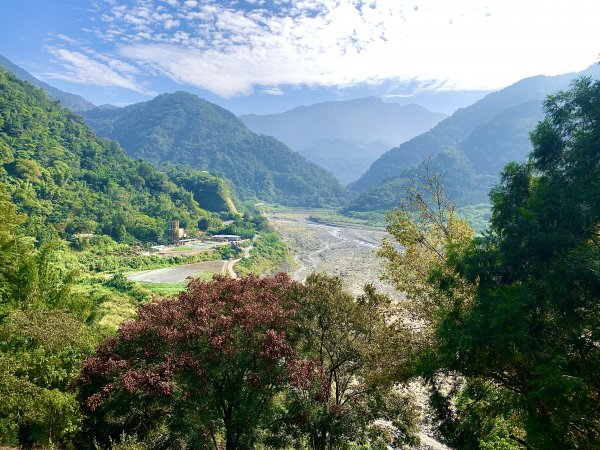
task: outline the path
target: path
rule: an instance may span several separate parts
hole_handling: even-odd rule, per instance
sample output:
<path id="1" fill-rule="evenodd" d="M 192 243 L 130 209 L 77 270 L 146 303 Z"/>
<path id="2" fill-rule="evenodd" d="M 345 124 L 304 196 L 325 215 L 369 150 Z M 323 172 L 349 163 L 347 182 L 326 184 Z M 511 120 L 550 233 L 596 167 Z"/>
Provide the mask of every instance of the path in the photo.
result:
<path id="1" fill-rule="evenodd" d="M 226 272 L 231 278 L 235 279 L 239 278 L 237 274 L 233 269 L 235 265 L 236 264 L 243 259 L 251 258 L 250 257 L 250 251 L 254 248 L 253 244 L 248 247 L 244 247 L 244 254 L 243 258 L 239 258 L 234 260 L 229 260 L 227 263 L 226 268 Z M 225 268 L 224 266 L 224 270 L 225 272 Z"/>

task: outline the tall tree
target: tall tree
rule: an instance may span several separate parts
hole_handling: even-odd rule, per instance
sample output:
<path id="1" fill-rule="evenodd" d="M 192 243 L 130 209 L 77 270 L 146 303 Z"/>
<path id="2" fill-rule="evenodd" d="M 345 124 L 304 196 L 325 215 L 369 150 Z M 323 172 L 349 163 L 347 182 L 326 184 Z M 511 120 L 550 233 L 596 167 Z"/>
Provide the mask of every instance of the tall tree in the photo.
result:
<path id="1" fill-rule="evenodd" d="M 102 442 L 118 438 L 122 431 L 155 438 L 162 442 L 155 447 L 222 448 L 240 450 L 253 448 L 259 440 L 259 430 L 270 420 L 274 398 L 287 384 L 296 361 L 292 333 L 297 307 L 293 297 L 298 286 L 284 273 L 271 278 L 248 277 L 239 280 L 217 277 L 211 282 L 193 281 L 179 298 L 155 302 L 142 307 L 136 320 L 122 325 L 117 336 L 108 339 L 84 364 L 81 379 L 81 393 L 88 416 L 86 433 Z"/>
<path id="2" fill-rule="evenodd" d="M 508 164 L 502 175 L 502 181 L 491 193 L 493 208 L 490 233 L 472 240 L 458 251 L 450 245 L 442 263 L 426 267 L 427 288 L 444 301 L 433 304 L 432 333 L 435 344 L 423 358 L 422 372 L 432 380 L 439 374 L 460 374 L 462 382 L 446 396 L 437 391 L 435 400 L 446 407 L 442 423 L 456 445 L 462 448 L 478 448 L 490 444 L 494 435 L 498 442 L 505 438 L 506 446 L 549 449 L 596 448 L 600 445 L 600 344 L 600 140 L 600 83 L 584 78 L 575 82 L 569 90 L 548 97 L 545 103 L 546 119 L 530 134 L 534 149 L 527 164 Z M 458 284 L 468 286 L 471 293 L 465 296 L 455 289 Z"/>
<path id="3" fill-rule="evenodd" d="M 287 431 L 301 435 L 310 449 L 317 450 L 356 448 L 352 446 L 366 445 L 370 448 L 386 448 L 391 443 L 399 445 L 418 443 L 416 431 L 416 414 L 412 398 L 391 375 L 409 359 L 409 334 L 401 322 L 388 315 L 390 300 L 367 285 L 363 295 L 356 298 L 344 291 L 341 279 L 320 274 L 308 276 L 303 294 L 299 301 L 301 311 L 298 321 L 302 336 L 298 346 L 300 352 L 313 362 L 314 376 L 304 378 L 305 384 L 293 386 L 287 402 L 288 413 L 293 420 L 287 422 Z M 397 344 L 408 350 L 402 362 L 395 360 L 390 351 Z"/>

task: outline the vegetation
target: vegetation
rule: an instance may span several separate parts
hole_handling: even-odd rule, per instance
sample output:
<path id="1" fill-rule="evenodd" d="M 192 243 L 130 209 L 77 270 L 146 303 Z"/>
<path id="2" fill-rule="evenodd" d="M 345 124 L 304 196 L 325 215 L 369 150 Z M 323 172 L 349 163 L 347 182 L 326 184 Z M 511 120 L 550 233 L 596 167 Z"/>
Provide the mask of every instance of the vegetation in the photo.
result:
<path id="1" fill-rule="evenodd" d="M 20 79 L 31 83 L 35 86 L 43 89 L 49 97 L 54 100 L 59 101 L 61 105 L 74 111 L 83 111 L 91 109 L 95 107 L 93 104 L 78 95 L 66 92 L 49 85 L 34 77 L 20 67 L 16 65 L 6 58 L 0 55 L 0 66 L 11 72 Z"/>
<path id="2" fill-rule="evenodd" d="M 231 181 L 237 192 L 242 198 L 252 198 L 289 205 L 317 206 L 338 206 L 346 197 L 346 191 L 329 172 L 309 162 L 272 137 L 254 134 L 234 115 L 218 106 L 189 93 L 179 92 L 171 94 L 163 94 L 150 101 L 116 109 L 98 108 L 85 113 L 86 120 L 100 135 L 114 139 L 120 143 L 131 156 L 162 164 L 170 163 L 208 170 Z"/>
<path id="3" fill-rule="evenodd" d="M 600 161 L 600 82 L 584 78 L 574 83 L 570 90 L 550 96 L 545 102 L 546 118 L 531 135 L 534 149 L 528 163 L 506 165 L 500 184 L 491 191 L 492 213 L 490 232 L 475 239 L 435 188 L 434 206 L 417 197 L 419 222 L 400 210 L 391 217 L 390 232 L 407 249 L 401 254 L 389 243 L 381 252 L 388 259 L 387 274 L 411 298 L 410 311 L 426 325 L 418 372 L 430 382 L 433 403 L 437 410 L 440 428 L 452 446 L 460 448 L 597 448 L 600 444 L 600 422 L 597 379 L 600 374 L 598 345 L 600 280 L 596 268 L 600 260 L 598 225 L 600 221 L 599 173 Z"/>
<path id="4" fill-rule="evenodd" d="M 508 163 L 490 195 L 491 211 L 481 204 L 462 211 L 480 218 L 490 214 L 489 230 L 476 234 L 447 197 L 438 168 L 452 166 L 472 174 L 472 162 L 458 151 L 444 151 L 412 175 L 424 176 L 425 184 L 400 198 L 401 208 L 390 211 L 388 229 L 392 238 L 378 251 L 385 261 L 384 275 L 406 298 L 395 303 L 368 284 L 357 298 L 343 291 L 340 278 L 311 274 L 302 285 L 286 276 L 198 279 L 186 284 L 146 286 L 128 280 L 123 271 L 215 257 L 234 258 L 242 250 L 228 246 L 192 257 L 159 258 L 134 252 L 131 242 L 164 240 L 167 219 L 178 216 L 189 228 L 254 238 L 251 259 L 240 261 L 240 272 L 271 272 L 290 255 L 255 207 L 242 203 L 238 211 L 228 184 L 200 171 L 170 167 L 159 173 L 150 163 L 130 160 L 114 143 L 97 139 L 78 117 L 57 106 L 39 91 L 0 69 L 0 444 L 25 448 L 154 449 L 158 448 L 368 450 L 415 445 L 418 441 L 418 413 L 406 384 L 418 378 L 427 385 L 434 424 L 448 445 L 462 449 L 592 449 L 600 447 L 600 306 L 600 82 L 584 78 L 544 101 L 546 117 L 531 134 L 533 150 L 527 163 Z M 211 197 L 212 212 L 199 207 L 195 196 Z M 452 179 L 448 192 L 454 195 L 461 177 Z M 336 215 L 313 216 L 318 223 Z M 170 298 L 155 298 L 156 291 Z"/>
<path id="5" fill-rule="evenodd" d="M 288 248 L 275 232 L 274 231 L 262 232 L 252 243 L 253 248 L 250 251 L 250 258 L 244 258 L 235 267 L 236 272 L 241 275 L 256 274 L 274 274 L 278 272 L 285 271 L 293 266 L 292 258 Z"/>
<path id="6" fill-rule="evenodd" d="M 217 441 L 223 435 L 226 449 L 252 449 L 258 439 L 257 430 L 269 419 L 275 394 L 281 392 L 296 362 L 291 340 L 287 333 L 296 311 L 290 298 L 293 286 L 284 275 L 269 279 L 247 278 L 237 281 L 221 277 L 210 283 L 193 281 L 179 299 L 150 304 L 141 308 L 137 321 L 122 325 L 116 338 L 111 338 L 100 347 L 96 355 L 85 360 L 81 378 L 81 393 L 88 416 L 85 428 L 87 434 L 107 444 L 109 435 L 116 438 L 123 430 L 145 436 L 154 436 L 163 429 L 164 446 L 197 445 L 217 448 Z"/>
<path id="7" fill-rule="evenodd" d="M 131 243 L 135 241 L 164 242 L 167 238 L 167 222 L 175 218 L 180 220 L 181 226 L 193 231 L 197 229 L 199 220 L 212 217 L 210 213 L 200 208 L 193 193 L 175 184 L 166 173 L 159 172 L 151 163 L 129 159 L 116 143 L 96 138 L 80 118 L 47 98 L 43 92 L 17 79 L 7 71 L 0 68 L 0 179 L 21 211 L 27 214 L 30 232 L 41 242 L 57 236 L 68 237 L 74 234 L 105 234 L 118 241 Z M 202 183 L 190 181 L 201 179 L 215 181 L 209 176 L 188 171 L 183 173 L 172 172 L 172 177 L 187 185 L 212 207 L 224 203 L 221 195 L 198 187 Z"/>
<path id="8" fill-rule="evenodd" d="M 554 77 L 538 76 L 525 79 L 499 91 L 490 94 L 470 106 L 460 109 L 428 131 L 390 150 L 379 158 L 360 179 L 350 185 L 353 190 L 362 192 L 406 170 L 418 165 L 429 156 L 448 149 L 462 150 L 462 146 L 469 141 L 467 155 L 473 161 L 476 172 L 496 176 L 501 166 L 494 166 L 489 172 L 485 162 L 499 158 L 503 162 L 509 162 L 501 153 L 505 150 L 509 150 L 512 157 L 524 158 L 531 149 L 526 134 L 541 116 L 541 107 L 544 97 L 557 90 L 565 88 L 574 77 L 573 73 Z M 506 147 L 504 143 L 508 138 L 514 145 Z"/>
<path id="9" fill-rule="evenodd" d="M 123 432 L 131 436 L 144 436 L 143 443 L 151 448 L 198 445 L 208 448 L 249 449 L 262 444 L 278 448 L 290 445 L 319 449 L 348 447 L 352 442 L 382 448 L 392 440 L 402 443 L 415 441 L 414 415 L 411 399 L 399 391 L 375 361 L 383 360 L 379 340 L 401 335 L 401 328 L 387 322 L 384 307 L 389 300 L 368 289 L 363 297 L 356 300 L 344 293 L 339 279 L 312 275 L 305 288 L 280 274 L 272 278 L 247 277 L 237 281 L 218 276 L 211 282 L 193 281 L 179 298 L 152 303 L 141 308 L 135 321 L 122 325 L 116 337 L 109 338 L 83 364 L 80 393 L 86 413 L 85 436 L 106 444 L 118 440 Z M 404 432 L 392 438 L 388 428 L 376 424 L 376 419 L 387 417 Z"/>
<path id="10" fill-rule="evenodd" d="M 318 364 L 319 372 L 313 383 L 295 388 L 287 401 L 288 414 L 293 414 L 302 418 L 293 422 L 292 432 L 307 436 L 308 447 L 313 450 L 340 449 L 362 445 L 385 450 L 390 444 L 398 446 L 418 443 L 415 412 L 412 397 L 394 383 L 396 373 L 389 372 L 388 361 L 395 359 L 394 369 L 404 365 L 404 371 L 408 366 L 409 353 L 402 361 L 396 360 L 400 355 L 392 344 L 409 338 L 409 333 L 398 319 L 389 316 L 390 300 L 367 285 L 362 296 L 355 298 L 343 291 L 341 279 L 320 275 L 310 275 L 306 281 L 306 292 L 300 301 L 301 315 L 299 319 L 303 334 L 299 345 L 302 353 Z M 381 419 L 388 421 L 389 425 L 381 424 Z"/>

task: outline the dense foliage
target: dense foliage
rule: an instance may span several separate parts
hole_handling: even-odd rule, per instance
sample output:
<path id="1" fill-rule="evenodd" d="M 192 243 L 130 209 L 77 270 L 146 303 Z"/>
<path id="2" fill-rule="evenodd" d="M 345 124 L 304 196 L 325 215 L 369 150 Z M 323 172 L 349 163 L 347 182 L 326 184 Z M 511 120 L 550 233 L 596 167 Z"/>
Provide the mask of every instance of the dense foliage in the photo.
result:
<path id="1" fill-rule="evenodd" d="M 256 443 L 258 430 L 270 416 L 274 395 L 284 387 L 295 362 L 295 355 L 287 332 L 298 309 L 291 297 L 293 286 L 290 279 L 280 274 L 277 278 L 260 279 L 253 277 L 236 280 L 218 278 L 209 283 L 196 281 L 177 299 L 152 303 L 140 309 L 137 320 L 123 325 L 115 338 L 111 338 L 100 347 L 96 355 L 85 360 L 82 373 L 82 394 L 89 419 L 86 426 L 89 434 L 106 443 L 111 435 L 116 438 L 123 430 L 143 436 L 157 435 L 164 428 L 162 446 L 181 446 L 184 442 L 196 449 L 215 445 L 222 435 L 228 449 L 252 449 Z"/>
<path id="2" fill-rule="evenodd" d="M 208 212 L 200 208 L 197 200 L 212 208 L 222 207 L 231 210 L 230 200 L 221 192 L 218 181 L 204 173 L 172 171 L 172 177 L 186 186 L 200 197 L 174 183 L 166 173 L 159 172 L 151 163 L 130 160 L 116 143 L 97 138 L 79 117 L 48 99 L 43 92 L 20 80 L 4 70 L 0 70 L 0 182 L 4 184 L 21 211 L 27 214 L 30 232 L 41 241 L 50 237 L 53 230 L 63 237 L 78 233 L 97 233 L 109 235 L 118 240 L 160 241 L 166 237 L 168 221 L 174 218 L 181 220 L 181 226 L 194 230 L 201 218 L 210 217 Z"/>
<path id="3" fill-rule="evenodd" d="M 396 177 L 387 180 L 358 195 L 341 210 L 347 214 L 358 212 L 383 211 L 392 209 L 401 204 L 406 198 L 406 194 L 417 181 L 427 176 L 427 174 L 438 173 L 442 174 L 444 184 L 447 190 L 447 195 L 453 199 L 457 205 L 461 206 L 486 203 L 489 190 L 496 178 L 479 174 L 464 153 L 457 150 L 445 150 L 425 160 L 415 168 L 405 170 Z"/>
<path id="4" fill-rule="evenodd" d="M 70 290 L 73 277 L 72 269 L 61 257 L 61 249 L 53 244 L 46 244 L 39 249 L 34 248 L 33 239 L 25 236 L 22 227 L 25 217 L 17 214 L 16 209 L 4 193 L 0 190 L 0 399 L 0 443 L 29 446 L 35 443 L 46 445 L 52 442 L 61 445 L 70 443 L 79 428 L 80 418 L 79 407 L 74 394 L 68 390 L 69 383 L 78 375 L 83 357 L 92 350 L 95 343 L 84 322 L 89 316 L 91 305 L 88 299 L 79 297 Z"/>
<path id="5" fill-rule="evenodd" d="M 411 399 L 396 386 L 381 363 L 391 357 L 384 342 L 406 333 L 385 315 L 385 306 L 389 300 L 368 289 L 363 297 L 355 299 L 343 292 L 340 280 L 323 276 L 311 276 L 305 287 L 291 281 L 287 275 L 279 274 L 270 278 L 247 277 L 236 281 L 219 276 L 210 282 L 195 281 L 176 299 L 158 301 L 141 307 L 136 320 L 122 325 L 117 335 L 106 340 L 94 355 L 86 358 L 80 381 L 81 395 L 86 413 L 84 446 L 93 435 L 103 445 L 118 440 L 124 431 L 128 436 L 138 436 L 145 448 L 206 448 L 249 449 L 264 445 L 270 448 L 352 448 L 362 444 L 384 449 L 389 442 L 415 442 L 415 416 Z M 394 436 L 391 428 L 376 422 L 385 418 L 402 431 Z"/>
<path id="6" fill-rule="evenodd" d="M 35 86 L 43 89 L 49 97 L 54 100 L 59 101 L 61 105 L 74 111 L 83 111 L 93 109 L 95 106 L 90 102 L 78 95 L 63 91 L 36 78 L 29 73 L 6 58 L 0 55 L 0 66 L 11 72 L 20 79 L 31 83 Z"/>
<path id="7" fill-rule="evenodd" d="M 310 275 L 306 281 L 305 294 L 299 299 L 301 314 L 298 319 L 302 335 L 298 349 L 315 363 L 319 371 L 312 383 L 294 387 L 286 402 L 288 412 L 297 418 L 290 423 L 284 422 L 285 430 L 293 435 L 305 436 L 309 448 L 315 450 L 358 448 L 361 444 L 373 449 L 387 449 L 390 444 L 397 446 L 418 443 L 413 397 L 395 381 L 399 374 L 397 368 L 407 372 L 410 350 L 402 356 L 401 351 L 412 347 L 403 343 L 410 339 L 410 334 L 398 317 L 390 316 L 390 299 L 378 293 L 370 286 L 366 286 L 364 294 L 356 298 L 345 292 L 340 279 L 321 275 Z"/>
<path id="8" fill-rule="evenodd" d="M 171 94 L 163 94 L 150 101 L 116 109 L 99 108 L 85 113 L 86 120 L 100 135 L 117 140 L 130 155 L 157 163 L 174 163 L 208 170 L 231 181 L 237 192 L 242 198 L 254 198 L 290 205 L 314 206 L 337 205 L 347 196 L 345 190 L 329 172 L 309 162 L 272 137 L 254 134 L 231 113 L 190 93 L 178 92 Z"/>
<path id="9" fill-rule="evenodd" d="M 424 342 L 428 348 L 421 356 L 420 373 L 430 381 L 433 403 L 437 409 L 440 428 L 452 445 L 459 448 L 498 448 L 591 449 L 600 446 L 600 415 L 598 411 L 600 360 L 598 337 L 600 330 L 599 226 L 600 216 L 600 82 L 584 78 L 574 83 L 570 90 L 550 96 L 545 102 L 546 118 L 531 135 L 534 149 L 527 164 L 508 164 L 502 173 L 502 182 L 491 192 L 492 214 L 490 234 L 473 239 L 460 228 L 451 209 L 425 207 L 419 215 L 425 221 L 418 225 L 410 215 L 398 212 L 390 230 L 407 249 L 400 254 L 391 244 L 384 248 L 384 255 L 389 259 L 388 276 L 414 300 L 414 311 L 427 324 Z"/>

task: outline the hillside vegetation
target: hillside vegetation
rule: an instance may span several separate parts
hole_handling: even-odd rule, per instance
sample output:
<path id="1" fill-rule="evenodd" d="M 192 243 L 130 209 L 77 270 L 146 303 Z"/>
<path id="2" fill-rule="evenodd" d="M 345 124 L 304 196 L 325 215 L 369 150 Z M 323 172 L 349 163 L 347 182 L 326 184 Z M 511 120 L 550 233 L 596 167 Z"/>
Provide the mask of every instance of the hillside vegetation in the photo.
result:
<path id="1" fill-rule="evenodd" d="M 231 211 L 230 200 L 218 179 L 204 172 L 172 170 L 169 174 L 158 171 L 151 163 L 131 160 L 114 141 L 97 138 L 80 117 L 47 98 L 44 92 L 18 79 L 5 70 L 0 70 L 0 180 L 21 212 L 27 213 L 29 232 L 43 241 L 52 230 L 64 237 L 77 233 L 98 233 L 108 235 L 118 240 L 160 241 L 166 233 L 168 221 L 177 218 L 185 228 L 196 229 L 200 219 L 212 216 L 209 211 Z M 172 180 L 188 187 L 183 188 Z"/>
<path id="2" fill-rule="evenodd" d="M 96 106 L 78 95 L 63 91 L 38 79 L 0 54 L 0 66 L 11 72 L 20 79 L 31 83 L 35 86 L 43 89 L 49 97 L 60 102 L 61 105 L 75 111 L 84 111 L 92 109 Z"/>
<path id="3" fill-rule="evenodd" d="M 252 198 L 294 206 L 316 206 L 339 205 L 346 197 L 346 191 L 330 173 L 293 152 L 282 143 L 271 137 L 253 134 L 243 123 L 227 110 L 189 93 L 177 92 L 172 94 L 163 94 L 150 101 L 116 109 L 99 108 L 85 113 L 86 121 L 101 135 L 118 141 L 132 157 L 163 164 L 172 163 L 208 170 L 231 181 L 241 198 Z"/>
<path id="4" fill-rule="evenodd" d="M 511 161 L 524 161 L 532 148 L 528 134 L 543 117 L 542 105 L 544 97 L 555 90 L 566 87 L 576 74 L 567 74 L 555 77 L 540 76 L 526 79 L 497 92 L 490 94 L 469 107 L 459 110 L 431 130 L 389 151 L 380 157 L 361 178 L 349 186 L 361 193 L 344 206 L 342 210 L 345 214 L 352 216 L 363 213 L 389 210 L 399 206 L 406 197 L 406 193 L 426 172 L 430 174 L 439 173 L 442 177 L 447 193 L 459 207 L 466 207 L 460 211 L 487 210 L 487 191 L 499 181 L 502 168 Z M 485 224 L 480 214 L 469 214 L 470 223 L 480 231 Z M 600 75 L 597 68 L 593 67 L 583 72 L 596 76 Z"/>

